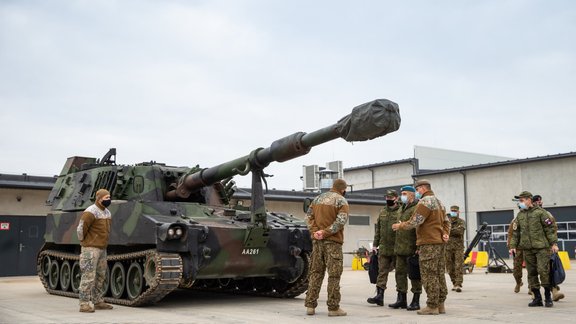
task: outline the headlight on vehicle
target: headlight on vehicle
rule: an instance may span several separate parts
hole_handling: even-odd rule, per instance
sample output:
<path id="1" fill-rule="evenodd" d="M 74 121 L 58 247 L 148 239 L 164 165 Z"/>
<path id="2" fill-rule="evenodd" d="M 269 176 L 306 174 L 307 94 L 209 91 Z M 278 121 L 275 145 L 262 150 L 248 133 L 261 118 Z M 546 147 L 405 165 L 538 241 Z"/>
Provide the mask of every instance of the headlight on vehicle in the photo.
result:
<path id="1" fill-rule="evenodd" d="M 168 237 L 166 237 L 170 240 L 174 240 L 181 239 L 183 235 L 184 232 L 182 227 L 178 225 L 172 225 L 168 230 Z"/>
<path id="2" fill-rule="evenodd" d="M 159 239 L 163 241 L 182 240 L 186 235 L 186 227 L 181 224 L 176 223 L 172 224 L 163 224 L 159 227 L 158 234 Z"/>

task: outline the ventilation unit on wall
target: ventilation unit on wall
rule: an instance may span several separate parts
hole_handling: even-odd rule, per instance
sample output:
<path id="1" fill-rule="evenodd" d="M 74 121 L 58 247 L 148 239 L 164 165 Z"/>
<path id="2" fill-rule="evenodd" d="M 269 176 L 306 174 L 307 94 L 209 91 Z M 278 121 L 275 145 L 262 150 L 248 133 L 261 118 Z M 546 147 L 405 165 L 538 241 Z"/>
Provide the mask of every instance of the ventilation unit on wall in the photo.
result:
<path id="1" fill-rule="evenodd" d="M 319 176 L 318 178 L 319 166 L 317 165 L 311 165 L 307 166 L 303 166 L 303 190 L 306 191 L 318 191 L 319 189 Z"/>

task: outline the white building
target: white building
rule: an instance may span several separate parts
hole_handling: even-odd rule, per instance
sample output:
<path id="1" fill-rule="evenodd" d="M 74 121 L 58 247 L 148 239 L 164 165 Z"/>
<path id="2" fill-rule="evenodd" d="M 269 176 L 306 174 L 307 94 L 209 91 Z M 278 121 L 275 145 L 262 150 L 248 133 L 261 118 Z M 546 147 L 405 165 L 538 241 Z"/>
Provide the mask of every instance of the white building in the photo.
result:
<path id="1" fill-rule="evenodd" d="M 480 223 L 487 222 L 492 232 L 492 242 L 503 258 L 508 256 L 505 245 L 509 223 L 517 212 L 516 202 L 512 201 L 513 196 L 525 190 L 542 195 L 545 208 L 549 210 L 557 219 L 559 230 L 560 248 L 566 250 L 573 258 L 576 245 L 576 197 L 571 193 L 576 184 L 576 152 L 531 158 L 510 160 L 500 157 L 478 158 L 483 162 L 487 160 L 491 162 L 433 170 L 421 168 L 422 165 L 433 166 L 440 166 L 439 161 L 444 161 L 448 164 L 453 163 L 450 157 L 459 155 L 451 151 L 447 151 L 446 159 L 438 158 L 437 154 L 443 151 L 429 152 L 429 154 L 419 155 L 422 159 L 415 158 L 344 169 L 344 177 L 353 187 L 355 191 L 382 193 L 389 188 L 397 188 L 403 185 L 411 184 L 418 179 L 427 179 L 431 182 L 433 191 L 447 207 L 451 205 L 460 205 L 461 217 L 467 221 L 466 239 L 471 242 Z M 436 156 L 435 161 L 429 161 L 431 156 Z"/>

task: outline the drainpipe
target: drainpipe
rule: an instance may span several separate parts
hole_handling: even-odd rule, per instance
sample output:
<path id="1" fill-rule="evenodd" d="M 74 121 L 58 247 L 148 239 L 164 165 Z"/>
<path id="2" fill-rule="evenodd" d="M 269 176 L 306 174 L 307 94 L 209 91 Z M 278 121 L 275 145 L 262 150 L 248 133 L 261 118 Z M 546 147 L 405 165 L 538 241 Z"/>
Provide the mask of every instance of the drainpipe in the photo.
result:
<path id="1" fill-rule="evenodd" d="M 368 169 L 371 173 L 371 188 L 374 189 L 375 187 L 375 181 L 374 170 L 372 168 L 368 168 Z"/>
<path id="2" fill-rule="evenodd" d="M 460 171 L 463 177 L 463 181 L 464 199 L 464 204 L 465 220 L 467 227 L 465 232 L 466 234 L 466 243 L 468 246 L 469 242 L 469 236 L 468 223 L 469 225 L 468 218 L 468 207 L 467 188 L 467 177 L 465 172 L 464 171 Z"/>
<path id="3" fill-rule="evenodd" d="M 411 159 L 409 163 L 411 164 L 413 169 L 412 176 L 413 181 L 415 180 L 418 175 L 419 171 L 418 161 L 415 157 L 414 159 Z"/>

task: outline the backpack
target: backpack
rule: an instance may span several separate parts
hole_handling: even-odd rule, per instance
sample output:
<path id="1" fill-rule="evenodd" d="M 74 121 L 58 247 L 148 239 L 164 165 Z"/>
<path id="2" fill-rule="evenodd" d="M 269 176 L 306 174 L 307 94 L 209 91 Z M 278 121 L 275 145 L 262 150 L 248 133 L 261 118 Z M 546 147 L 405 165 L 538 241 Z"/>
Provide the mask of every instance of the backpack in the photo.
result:
<path id="1" fill-rule="evenodd" d="M 376 252 L 372 252 L 370 257 L 369 266 L 368 272 L 371 285 L 372 284 L 376 284 L 378 275 L 378 255 Z"/>
<path id="2" fill-rule="evenodd" d="M 408 275 L 409 279 L 414 280 L 419 280 L 421 279 L 419 262 L 419 255 L 416 254 L 411 256 L 410 255 L 407 259 L 408 263 Z"/>
<path id="3" fill-rule="evenodd" d="M 551 286 L 554 287 L 564 282 L 566 275 L 560 258 L 557 253 L 553 253 L 550 258 L 550 278 Z"/>

